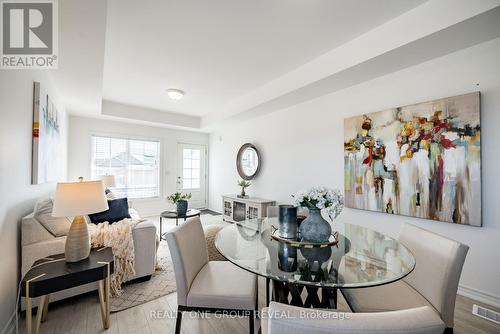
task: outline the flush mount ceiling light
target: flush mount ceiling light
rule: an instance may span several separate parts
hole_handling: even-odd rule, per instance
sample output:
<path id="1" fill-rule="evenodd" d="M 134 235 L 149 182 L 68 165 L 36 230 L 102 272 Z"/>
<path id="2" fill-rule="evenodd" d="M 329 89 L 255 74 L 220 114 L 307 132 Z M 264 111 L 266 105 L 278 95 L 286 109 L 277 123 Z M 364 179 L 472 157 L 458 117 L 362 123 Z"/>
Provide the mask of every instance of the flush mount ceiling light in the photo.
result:
<path id="1" fill-rule="evenodd" d="M 185 94 L 185 92 L 181 90 L 177 89 L 167 89 L 166 92 L 169 98 L 170 98 L 173 100 L 179 100 L 183 98 Z"/>

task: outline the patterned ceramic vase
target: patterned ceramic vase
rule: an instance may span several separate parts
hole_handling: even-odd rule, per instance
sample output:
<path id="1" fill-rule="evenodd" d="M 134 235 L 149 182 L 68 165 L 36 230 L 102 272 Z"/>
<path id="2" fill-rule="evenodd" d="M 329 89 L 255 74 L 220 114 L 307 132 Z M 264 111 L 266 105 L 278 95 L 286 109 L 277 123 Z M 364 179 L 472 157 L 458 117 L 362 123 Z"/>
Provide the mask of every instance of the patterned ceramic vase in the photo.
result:
<path id="1" fill-rule="evenodd" d="M 300 237 L 302 241 L 314 242 L 316 243 L 327 242 L 331 236 L 332 230 L 330 223 L 322 217 L 320 209 L 309 209 L 309 216 L 301 222 L 299 229 Z"/>
<path id="2" fill-rule="evenodd" d="M 187 212 L 188 207 L 188 203 L 187 200 L 183 200 L 181 199 L 176 203 L 176 207 L 177 215 L 180 216 L 185 216 Z"/>

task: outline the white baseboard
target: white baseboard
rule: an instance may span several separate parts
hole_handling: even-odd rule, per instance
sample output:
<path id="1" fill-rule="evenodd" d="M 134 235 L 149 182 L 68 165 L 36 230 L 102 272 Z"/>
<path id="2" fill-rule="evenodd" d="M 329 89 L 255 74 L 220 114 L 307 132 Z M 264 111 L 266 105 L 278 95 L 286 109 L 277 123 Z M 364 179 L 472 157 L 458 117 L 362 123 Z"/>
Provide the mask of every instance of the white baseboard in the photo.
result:
<path id="1" fill-rule="evenodd" d="M 208 210 L 210 210 L 217 213 L 222 214 L 222 211 L 218 210 L 208 207 Z"/>
<path id="2" fill-rule="evenodd" d="M 11 334 L 15 333 L 15 313 L 13 313 L 2 330 L 1 334 Z"/>
<path id="3" fill-rule="evenodd" d="M 499 308 L 500 308 L 500 298 L 499 296 L 495 296 L 489 293 L 473 288 L 461 285 L 458 288 L 458 294 L 475 300 L 479 302 Z"/>

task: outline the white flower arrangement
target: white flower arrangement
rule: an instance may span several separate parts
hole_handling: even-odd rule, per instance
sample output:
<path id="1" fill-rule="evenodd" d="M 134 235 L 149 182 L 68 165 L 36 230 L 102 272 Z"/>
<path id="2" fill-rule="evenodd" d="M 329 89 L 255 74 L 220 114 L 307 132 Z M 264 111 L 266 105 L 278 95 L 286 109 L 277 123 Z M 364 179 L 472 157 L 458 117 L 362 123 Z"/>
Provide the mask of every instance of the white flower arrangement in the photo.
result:
<path id="1" fill-rule="evenodd" d="M 304 191 L 300 191 L 291 196 L 294 198 L 294 205 L 298 207 L 305 207 L 311 209 L 326 209 L 329 216 L 332 220 L 336 218 L 341 212 L 344 206 L 344 198 L 340 190 L 336 189 L 331 189 L 324 187 L 313 187 L 309 189 Z"/>

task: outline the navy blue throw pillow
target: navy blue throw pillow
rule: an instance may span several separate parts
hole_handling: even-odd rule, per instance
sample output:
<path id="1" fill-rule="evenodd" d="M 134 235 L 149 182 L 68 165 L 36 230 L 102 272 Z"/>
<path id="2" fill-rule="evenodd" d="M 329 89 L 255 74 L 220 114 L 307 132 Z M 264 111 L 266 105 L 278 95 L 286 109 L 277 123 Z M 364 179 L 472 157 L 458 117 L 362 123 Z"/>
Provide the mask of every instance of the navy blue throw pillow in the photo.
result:
<path id="1" fill-rule="evenodd" d="M 121 198 L 117 199 L 111 200 L 106 201 L 108 202 L 109 209 L 105 211 L 88 215 L 92 223 L 96 224 L 108 221 L 109 223 L 113 223 L 121 220 L 127 218 L 131 218 L 129 214 L 128 206 L 128 202 L 127 198 Z"/>

